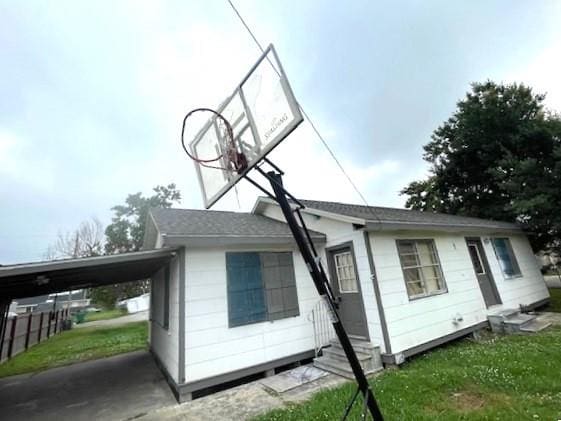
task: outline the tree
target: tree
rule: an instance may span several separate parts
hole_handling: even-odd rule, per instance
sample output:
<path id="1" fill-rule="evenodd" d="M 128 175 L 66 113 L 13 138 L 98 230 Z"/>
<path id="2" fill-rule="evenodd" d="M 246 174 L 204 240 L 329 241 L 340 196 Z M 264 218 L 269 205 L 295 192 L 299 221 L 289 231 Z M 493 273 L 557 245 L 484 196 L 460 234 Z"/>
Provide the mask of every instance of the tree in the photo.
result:
<path id="1" fill-rule="evenodd" d="M 106 252 L 110 254 L 131 251 L 137 251 L 141 249 L 144 237 L 145 223 L 148 213 L 151 208 L 170 208 L 174 202 L 179 203 L 181 199 L 181 194 L 174 183 L 165 186 L 157 186 L 152 190 L 156 193 L 149 197 L 143 197 L 140 192 L 128 195 L 125 201 L 125 205 L 117 205 L 112 208 L 114 215 L 112 219 L 112 223 L 105 230 L 107 240 L 105 247 Z"/>
<path id="2" fill-rule="evenodd" d="M 153 189 L 154 193 L 151 197 L 144 197 L 140 192 L 128 195 L 124 205 L 117 205 L 112 208 L 114 215 L 111 223 L 105 230 L 106 239 L 105 246 L 105 253 L 110 254 L 137 251 L 141 249 L 144 237 L 145 223 L 150 209 L 158 207 L 169 208 L 174 203 L 180 202 L 181 196 L 174 183 L 166 186 L 157 186 Z M 113 307 L 117 301 L 139 295 L 149 291 L 149 283 L 146 279 L 141 281 L 130 282 L 100 287 L 91 290 L 91 299 L 107 308 Z"/>
<path id="3" fill-rule="evenodd" d="M 430 165 L 430 174 L 427 179 L 412 182 L 400 192 L 408 196 L 406 207 L 415 209 L 518 222 L 534 234 L 530 238 L 535 248 L 558 247 L 561 236 L 561 214 L 554 208 L 561 198 L 561 120 L 558 115 L 547 111 L 543 104 L 545 95 L 534 94 L 532 89 L 522 84 L 498 84 L 488 81 L 484 83 L 474 83 L 464 99 L 458 102 L 456 113 L 433 132 L 430 143 L 424 146 L 424 158 Z"/>
<path id="4" fill-rule="evenodd" d="M 82 222 L 76 230 L 65 233 L 58 233 L 57 238 L 53 244 L 48 247 L 45 257 L 49 260 L 64 258 L 73 258 L 95 256 L 103 254 L 104 232 L 102 223 L 96 218 L 92 218 L 91 220 Z"/>

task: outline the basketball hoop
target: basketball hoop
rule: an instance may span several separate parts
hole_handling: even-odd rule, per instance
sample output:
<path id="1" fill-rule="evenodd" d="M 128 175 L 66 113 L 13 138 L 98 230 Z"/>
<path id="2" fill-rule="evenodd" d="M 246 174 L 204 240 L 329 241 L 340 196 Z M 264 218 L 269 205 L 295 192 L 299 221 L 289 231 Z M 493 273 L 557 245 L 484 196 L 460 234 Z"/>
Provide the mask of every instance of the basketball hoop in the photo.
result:
<path id="1" fill-rule="evenodd" d="M 325 301 L 330 311 L 331 321 L 358 384 L 358 388 L 346 408 L 343 419 L 347 418 L 358 396 L 363 395 L 363 420 L 369 410 L 374 421 L 384 420 L 360 363 L 338 314 L 338 305 L 335 300 L 329 282 L 299 208 L 295 208 L 300 224 L 294 214 L 293 203 L 302 204 L 283 187 L 282 171 L 267 159 L 267 155 L 304 120 L 273 46 L 270 45 L 240 84 L 216 111 L 208 108 L 198 108 L 188 112 L 183 121 L 181 140 L 185 153 L 194 161 L 206 208 L 210 207 L 232 188 L 240 179 L 244 178 L 278 203 L 319 294 Z M 194 113 L 212 112 L 212 117 L 202 121 L 202 126 L 189 145 L 190 152 L 184 142 L 186 122 Z M 273 194 L 247 175 L 253 169 L 266 178 L 273 189 Z M 259 167 L 259 162 L 265 162 L 275 170 L 266 173 Z"/>
<path id="2" fill-rule="evenodd" d="M 224 116 L 218 112 L 209 108 L 196 108 L 187 113 L 183 120 L 181 136 L 181 141 L 183 149 L 189 157 L 200 165 L 209 168 L 227 171 L 234 171 L 240 174 L 247 168 L 247 159 L 243 153 L 237 149 L 232 127 Z M 213 120 L 218 120 L 217 124 L 220 134 L 220 140 L 219 144 L 220 153 L 218 156 L 210 158 L 196 156 L 189 152 L 185 144 L 184 137 L 187 120 L 196 113 L 202 113 L 207 112 L 214 114 Z M 223 166 L 211 165 L 207 164 L 218 161 L 222 161 Z"/>

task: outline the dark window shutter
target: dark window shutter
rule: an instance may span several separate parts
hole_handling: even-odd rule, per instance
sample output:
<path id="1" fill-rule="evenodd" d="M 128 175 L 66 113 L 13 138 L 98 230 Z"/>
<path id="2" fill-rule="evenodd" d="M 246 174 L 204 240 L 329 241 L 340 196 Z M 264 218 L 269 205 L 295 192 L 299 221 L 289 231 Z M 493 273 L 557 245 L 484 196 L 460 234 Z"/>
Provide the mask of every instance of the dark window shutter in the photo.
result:
<path id="1" fill-rule="evenodd" d="M 260 258 L 259 253 L 247 252 L 241 253 L 226 253 L 228 306 L 229 314 L 229 326 L 234 327 L 266 320 L 267 314 L 263 289 Z"/>
<path id="2" fill-rule="evenodd" d="M 268 315 L 269 320 L 276 320 L 299 315 L 299 309 L 292 253 L 272 253 L 261 253 L 261 269 L 267 304 Z"/>

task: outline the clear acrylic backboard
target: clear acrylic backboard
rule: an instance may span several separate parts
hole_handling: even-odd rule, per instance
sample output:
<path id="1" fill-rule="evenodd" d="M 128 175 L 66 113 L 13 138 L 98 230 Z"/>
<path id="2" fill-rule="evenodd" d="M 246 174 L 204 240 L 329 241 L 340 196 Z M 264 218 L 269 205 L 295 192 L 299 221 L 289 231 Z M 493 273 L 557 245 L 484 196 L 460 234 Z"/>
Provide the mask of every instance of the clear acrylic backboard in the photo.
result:
<path id="1" fill-rule="evenodd" d="M 227 145 L 228 140 L 221 120 L 215 116 L 207 121 L 189 145 L 192 155 L 198 158 L 203 159 L 213 156 L 223 156 L 212 167 L 194 160 L 206 209 L 208 209 L 239 181 L 246 173 L 264 158 L 304 120 L 273 46 L 271 44 L 231 95 L 216 110 L 229 122 L 233 130 L 234 141 L 238 150 L 244 154 L 247 161 L 247 167 L 241 174 L 232 169 L 228 162 Z"/>

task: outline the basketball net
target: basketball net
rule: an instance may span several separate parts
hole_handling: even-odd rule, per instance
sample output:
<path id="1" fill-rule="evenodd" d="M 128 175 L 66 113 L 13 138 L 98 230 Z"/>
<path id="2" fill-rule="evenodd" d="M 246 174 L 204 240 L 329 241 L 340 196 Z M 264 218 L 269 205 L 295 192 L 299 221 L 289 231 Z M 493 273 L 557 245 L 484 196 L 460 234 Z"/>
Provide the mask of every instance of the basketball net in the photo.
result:
<path id="1" fill-rule="evenodd" d="M 247 169 L 248 165 L 247 159 L 244 153 L 237 148 L 232 127 L 228 120 L 217 111 L 207 108 L 198 108 L 188 112 L 183 121 L 181 136 L 182 147 L 187 155 L 194 161 L 204 167 L 242 174 Z M 219 143 L 221 152 L 220 155 L 213 157 L 199 157 L 194 155 L 190 152 L 185 144 L 184 135 L 188 119 L 196 113 L 201 113 L 208 112 L 214 114 L 218 127 L 220 136 Z M 213 163 L 218 163 L 214 165 L 208 165 Z"/>

